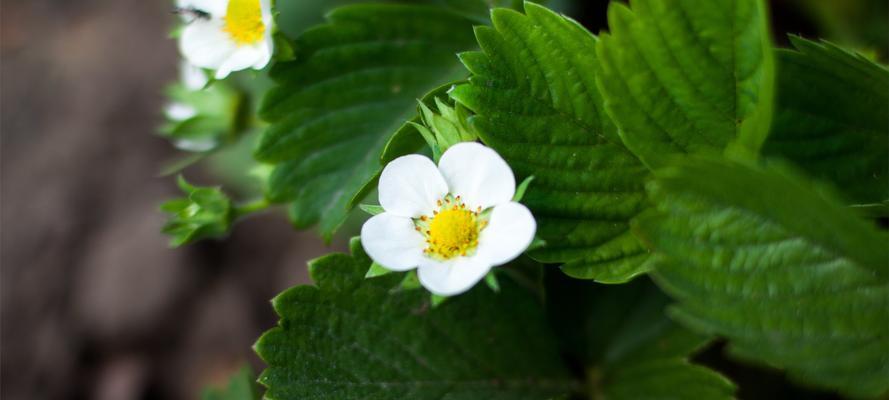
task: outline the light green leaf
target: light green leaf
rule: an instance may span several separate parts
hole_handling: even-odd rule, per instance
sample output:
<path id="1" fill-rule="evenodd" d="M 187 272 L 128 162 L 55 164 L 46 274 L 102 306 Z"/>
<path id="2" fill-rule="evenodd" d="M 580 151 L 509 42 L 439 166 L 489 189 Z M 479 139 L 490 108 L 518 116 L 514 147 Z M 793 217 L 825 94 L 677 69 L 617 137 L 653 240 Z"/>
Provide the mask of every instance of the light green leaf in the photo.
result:
<path id="1" fill-rule="evenodd" d="M 603 34 L 597 49 L 601 63 L 599 81 L 608 111 L 618 126 L 624 143 L 650 167 L 657 168 L 673 154 L 720 154 L 729 146 L 729 151 L 753 158 L 768 134 L 771 115 L 774 80 L 774 64 L 763 0 L 636 0 L 631 3 L 632 9 L 618 2 L 611 2 L 608 12 L 610 34 Z"/>
<path id="2" fill-rule="evenodd" d="M 561 340 L 564 354 L 585 368 L 588 380 L 588 399 L 733 399 L 734 385 L 716 372 L 687 362 L 687 358 L 707 342 L 706 337 L 694 334 L 675 325 L 663 314 L 669 299 L 645 278 L 620 286 L 603 285 L 575 280 L 551 272 L 546 279 L 548 313 Z"/>
<path id="3" fill-rule="evenodd" d="M 261 375 L 260 382 L 268 388 L 266 398 L 276 400 L 321 398 L 331 400 L 339 399 L 484 400 L 493 398 L 543 400 L 578 389 L 579 385 L 563 365 L 552 332 L 548 330 L 542 307 L 532 294 L 509 282 L 504 282 L 498 295 L 481 285 L 432 309 L 427 291 L 407 291 L 390 293 L 399 283 L 399 276 L 394 274 L 367 280 L 363 276 L 370 263 L 356 239 L 352 247 L 353 255 L 332 254 L 310 262 L 310 273 L 318 286 L 302 286 L 291 288 L 274 299 L 273 304 L 281 319 L 279 326 L 265 333 L 254 347 L 269 367 Z"/>
<path id="4" fill-rule="evenodd" d="M 227 387 L 219 389 L 213 389 L 209 388 L 204 390 L 201 395 L 201 400 L 258 400 L 259 397 L 254 375 L 251 369 L 248 365 L 244 365 L 231 377 Z"/>
<path id="5" fill-rule="evenodd" d="M 792 376 L 815 385 L 837 389 L 854 396 L 876 396 L 889 390 L 889 257 L 889 236 L 861 220 L 823 189 L 816 190 L 797 175 L 780 169 L 742 166 L 720 161 L 696 160 L 660 170 L 647 189 L 658 210 L 638 219 L 638 232 L 657 251 L 657 282 L 680 303 L 673 312 L 680 321 L 697 331 L 728 336 L 734 354 L 787 369 Z"/>
<path id="6" fill-rule="evenodd" d="M 795 37 L 790 37 L 797 50 L 781 50 L 777 51 L 778 69 L 776 112 L 771 134 L 764 149 L 766 154 L 787 158 L 801 167 L 811 176 L 831 182 L 842 189 L 847 198 L 856 203 L 876 203 L 889 199 L 889 103 L 889 70 L 861 56 L 844 50 L 828 42 L 818 43 Z"/>
<path id="7" fill-rule="evenodd" d="M 534 4 L 526 3 L 526 16 L 511 10 L 497 9 L 492 13 L 493 27 L 478 27 L 475 33 L 484 52 L 462 53 L 461 58 L 473 75 L 469 84 L 458 85 L 450 95 L 477 115 L 472 119 L 481 139 L 504 157 L 520 179 L 534 175 L 534 184 L 528 188 L 523 201 L 532 211 L 538 222 L 538 234 L 548 245 L 529 254 L 537 260 L 549 263 L 564 263 L 563 270 L 571 276 L 608 282 L 624 282 L 643 272 L 647 252 L 629 231 L 629 220 L 646 207 L 643 185 L 647 170 L 622 144 L 614 126 L 605 115 L 595 81 L 597 66 L 595 51 L 596 38 L 577 23 Z"/>
<path id="8" fill-rule="evenodd" d="M 356 5 L 339 8 L 328 14 L 329 23 L 307 30 L 295 43 L 296 61 L 276 65 L 270 73 L 278 84 L 264 99 L 261 115 L 273 124 L 263 137 L 255 155 L 261 161 L 278 164 L 269 184 L 269 197 L 275 202 L 292 202 L 291 217 L 296 227 L 304 228 L 319 222 L 322 234 L 328 238 L 346 218 L 353 198 L 380 170 L 379 157 L 389 137 L 406 121 L 416 114 L 416 99 L 442 83 L 452 81 L 465 75 L 454 53 L 474 47 L 469 19 L 436 6 L 387 4 L 383 5 Z M 416 139 L 412 148 L 418 148 L 422 142 Z"/>

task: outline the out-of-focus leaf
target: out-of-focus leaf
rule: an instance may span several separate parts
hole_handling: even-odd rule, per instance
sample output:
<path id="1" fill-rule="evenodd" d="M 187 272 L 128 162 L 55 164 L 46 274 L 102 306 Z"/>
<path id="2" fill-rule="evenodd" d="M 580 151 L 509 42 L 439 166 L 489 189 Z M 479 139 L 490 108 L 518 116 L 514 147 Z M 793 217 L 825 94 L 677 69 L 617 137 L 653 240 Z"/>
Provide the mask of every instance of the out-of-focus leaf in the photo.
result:
<path id="1" fill-rule="evenodd" d="M 765 154 L 783 157 L 797 164 L 813 177 L 828 181 L 839 187 L 852 202 L 857 204 L 876 203 L 889 199 L 889 69 L 859 55 L 847 51 L 827 42 L 820 43 L 791 37 L 796 50 L 778 50 L 777 57 L 779 63 L 776 110 L 771 133 L 764 149 Z"/>
<path id="2" fill-rule="evenodd" d="M 731 350 L 739 356 L 787 369 L 791 376 L 814 385 L 836 389 L 853 396 L 871 397 L 885 394 L 889 386 L 889 242 L 889 236 L 859 218 L 824 189 L 817 190 L 794 173 L 780 169 L 744 166 L 721 161 L 689 160 L 656 172 L 656 179 L 647 187 L 657 210 L 638 219 L 638 232 L 656 252 L 656 281 L 679 302 L 673 315 L 687 326 L 700 332 L 727 336 Z"/>

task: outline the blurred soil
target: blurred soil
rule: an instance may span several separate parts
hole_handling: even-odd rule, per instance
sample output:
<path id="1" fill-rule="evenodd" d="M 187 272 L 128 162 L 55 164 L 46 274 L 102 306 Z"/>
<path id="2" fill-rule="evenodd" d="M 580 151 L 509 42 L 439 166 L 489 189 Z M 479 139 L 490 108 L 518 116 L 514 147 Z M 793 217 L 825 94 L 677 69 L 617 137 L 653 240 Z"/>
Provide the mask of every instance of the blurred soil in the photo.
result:
<path id="1" fill-rule="evenodd" d="M 165 39 L 172 19 L 166 1 L 117 0 L 113 1 L 3 0 L 0 18 L 0 93 L 2 148 L 0 171 L 0 237 L 0 311 L 1 397 L 5 400 L 30 399 L 90 399 L 107 400 L 196 398 L 202 385 L 221 382 L 245 360 L 260 366 L 250 348 L 261 332 L 276 323 L 268 300 L 285 288 L 306 280 L 305 261 L 326 251 L 314 234 L 293 232 L 281 215 L 266 215 L 240 224 L 230 240 L 170 250 L 159 230 L 165 218 L 156 209 L 161 200 L 178 195 L 171 178 L 156 177 L 161 165 L 175 155 L 168 144 L 154 134 L 164 101 L 162 90 L 176 75 L 177 56 L 174 41 Z M 197 182 L 206 177 L 189 174 Z"/>

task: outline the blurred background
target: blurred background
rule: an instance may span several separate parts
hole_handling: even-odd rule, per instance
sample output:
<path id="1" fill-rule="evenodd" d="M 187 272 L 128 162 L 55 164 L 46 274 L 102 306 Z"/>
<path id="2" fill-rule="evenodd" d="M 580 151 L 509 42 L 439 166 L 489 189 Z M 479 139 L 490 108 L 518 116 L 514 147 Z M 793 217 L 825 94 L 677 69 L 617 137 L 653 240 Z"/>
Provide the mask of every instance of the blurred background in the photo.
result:
<path id="1" fill-rule="evenodd" d="M 172 178 L 158 176 L 163 166 L 179 156 L 169 143 L 157 135 L 166 101 L 163 89 L 177 78 L 178 54 L 169 33 L 175 22 L 168 0 L 3 0 L 0 4 L 0 226 L 0 357 L 0 396 L 4 399 L 196 399 L 202 386 L 221 383 L 244 362 L 263 368 L 250 349 L 258 335 L 276 322 L 268 300 L 287 287 L 308 281 L 304 262 L 344 245 L 341 237 L 328 247 L 312 232 L 293 232 L 285 218 L 273 211 L 240 223 L 226 241 L 209 241 L 173 250 L 160 233 L 165 217 L 157 210 L 161 201 L 180 195 Z M 886 61 L 889 6 L 885 0 L 772 0 L 775 40 L 783 44 L 785 32 L 832 39 Z M 290 36 L 321 20 L 324 10 L 348 1 L 277 0 L 288 22 L 283 28 Z M 550 2 L 597 33 L 604 26 L 607 1 L 564 1 Z M 186 176 L 198 183 L 226 182 L 226 168 L 190 168 Z"/>

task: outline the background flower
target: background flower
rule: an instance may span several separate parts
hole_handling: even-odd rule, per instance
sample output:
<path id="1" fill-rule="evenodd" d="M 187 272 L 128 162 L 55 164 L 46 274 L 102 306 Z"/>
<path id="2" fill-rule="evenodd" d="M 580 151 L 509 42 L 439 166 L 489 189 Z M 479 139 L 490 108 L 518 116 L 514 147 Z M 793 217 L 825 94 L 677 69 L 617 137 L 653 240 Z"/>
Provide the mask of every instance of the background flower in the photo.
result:
<path id="1" fill-rule="evenodd" d="M 249 68 L 258 69 L 264 68 L 271 59 L 273 48 L 272 30 L 273 18 L 269 0 L 231 0 L 227 2 L 210 0 L 183 0 L 179 2 L 180 9 L 200 11 L 207 14 L 195 14 L 182 32 L 179 43 L 181 52 L 188 62 L 198 67 L 216 70 L 215 79 L 224 79 L 232 72 Z"/>

